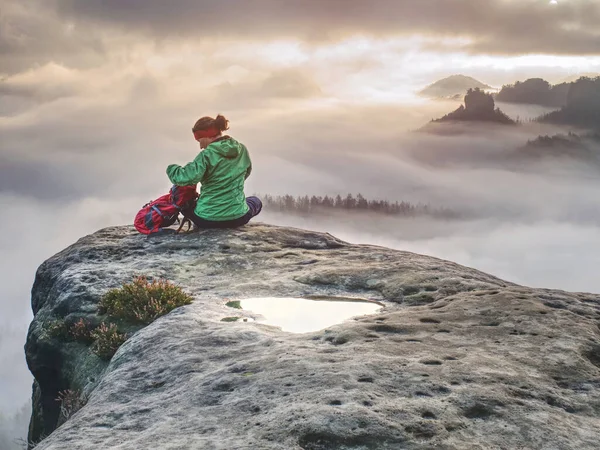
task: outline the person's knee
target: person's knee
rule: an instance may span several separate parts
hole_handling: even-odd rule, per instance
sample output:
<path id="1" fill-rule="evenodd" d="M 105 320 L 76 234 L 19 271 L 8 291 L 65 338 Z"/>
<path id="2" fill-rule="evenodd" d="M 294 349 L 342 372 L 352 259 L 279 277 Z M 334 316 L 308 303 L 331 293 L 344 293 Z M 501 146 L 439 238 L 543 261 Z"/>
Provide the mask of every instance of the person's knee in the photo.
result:
<path id="1" fill-rule="evenodd" d="M 262 201 L 257 197 L 253 196 L 247 198 L 246 201 L 249 207 L 253 217 L 257 215 L 261 212 L 263 206 Z"/>

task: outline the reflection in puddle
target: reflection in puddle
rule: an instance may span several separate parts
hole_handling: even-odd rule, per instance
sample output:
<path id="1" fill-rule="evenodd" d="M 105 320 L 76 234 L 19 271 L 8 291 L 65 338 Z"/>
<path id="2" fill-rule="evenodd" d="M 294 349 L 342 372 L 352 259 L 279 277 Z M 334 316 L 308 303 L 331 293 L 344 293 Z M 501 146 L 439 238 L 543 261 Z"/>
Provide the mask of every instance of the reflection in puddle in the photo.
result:
<path id="1" fill-rule="evenodd" d="M 383 306 L 375 302 L 363 301 L 335 300 L 335 298 L 330 298 L 326 300 L 314 300 L 299 298 L 254 298 L 240 301 L 242 309 L 251 311 L 264 317 L 257 319 L 258 322 L 279 327 L 284 331 L 302 333 L 320 330 L 353 317 L 374 313 Z"/>

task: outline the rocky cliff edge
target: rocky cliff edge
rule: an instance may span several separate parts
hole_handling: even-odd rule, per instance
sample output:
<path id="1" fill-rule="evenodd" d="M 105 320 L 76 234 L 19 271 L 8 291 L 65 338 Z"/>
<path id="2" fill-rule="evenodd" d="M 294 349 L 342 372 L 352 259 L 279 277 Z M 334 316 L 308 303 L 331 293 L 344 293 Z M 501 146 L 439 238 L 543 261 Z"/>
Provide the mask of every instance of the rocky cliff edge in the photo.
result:
<path id="1" fill-rule="evenodd" d="M 600 296 L 518 286 L 469 268 L 431 257 L 373 246 L 347 244 L 328 234 L 257 224 L 234 230 L 210 230 L 195 234 L 145 238 L 130 227 L 110 227 L 87 236 L 39 266 L 31 296 L 34 315 L 26 346 L 27 361 L 35 378 L 30 439 L 34 442 L 49 434 L 36 448 L 40 450 L 137 449 L 408 449 L 521 448 L 592 449 L 600 443 Z M 57 340 L 46 331 L 52 321 L 96 320 L 97 304 L 103 294 L 141 274 L 173 281 L 194 297 L 194 303 L 175 310 L 135 333 L 107 363 L 82 344 Z M 385 305 L 377 314 L 362 316 L 313 333 L 293 334 L 256 322 L 221 322 L 232 315 L 228 300 L 267 296 L 284 297 L 322 296 L 367 298 Z M 88 403 L 62 424 L 57 394 L 65 389 L 82 393 Z M 251 318 L 252 312 L 236 311 Z"/>

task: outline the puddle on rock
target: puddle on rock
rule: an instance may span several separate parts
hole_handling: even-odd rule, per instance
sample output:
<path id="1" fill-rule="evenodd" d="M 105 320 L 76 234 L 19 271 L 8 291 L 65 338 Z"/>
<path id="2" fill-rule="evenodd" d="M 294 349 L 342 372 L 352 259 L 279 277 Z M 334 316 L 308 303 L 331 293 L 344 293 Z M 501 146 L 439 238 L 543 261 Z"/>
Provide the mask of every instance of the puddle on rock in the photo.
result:
<path id="1" fill-rule="evenodd" d="M 384 305 L 375 302 L 364 300 L 352 300 L 348 298 L 338 299 L 334 297 L 325 297 L 320 299 L 292 298 L 252 298 L 239 301 L 242 309 L 261 315 L 257 322 L 279 327 L 284 331 L 296 333 L 303 333 L 317 331 L 342 322 L 350 318 L 374 313 Z"/>

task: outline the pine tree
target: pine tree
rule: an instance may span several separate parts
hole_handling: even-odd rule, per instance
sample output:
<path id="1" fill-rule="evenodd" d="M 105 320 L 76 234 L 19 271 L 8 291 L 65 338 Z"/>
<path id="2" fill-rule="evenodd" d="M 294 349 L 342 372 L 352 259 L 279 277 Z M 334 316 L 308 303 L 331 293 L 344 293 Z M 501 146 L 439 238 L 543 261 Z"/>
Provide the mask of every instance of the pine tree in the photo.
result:
<path id="1" fill-rule="evenodd" d="M 294 197 L 290 195 L 285 195 L 283 199 L 284 206 L 286 210 L 294 210 L 296 205 L 296 202 Z"/>
<path id="2" fill-rule="evenodd" d="M 319 206 L 321 206 L 321 198 L 313 195 L 310 199 L 310 208 L 311 210 L 315 210 L 318 209 Z"/>
<path id="3" fill-rule="evenodd" d="M 345 199 L 344 202 L 344 207 L 347 209 L 354 209 L 356 206 L 356 201 L 350 192 Z"/>
<path id="4" fill-rule="evenodd" d="M 365 210 L 368 209 L 368 205 L 369 207 L 367 200 L 359 193 L 357 196 L 357 202 L 356 207 L 361 210 Z"/>
<path id="5" fill-rule="evenodd" d="M 340 208 L 340 209 L 344 207 L 344 203 L 340 195 L 338 194 L 335 199 L 334 207 L 336 208 Z"/>
<path id="6" fill-rule="evenodd" d="M 304 213 L 308 213 L 310 210 L 310 200 L 308 196 L 303 196 L 305 197 L 298 197 L 296 200 L 296 207 L 298 211 Z"/>

